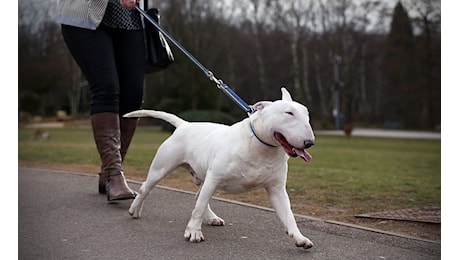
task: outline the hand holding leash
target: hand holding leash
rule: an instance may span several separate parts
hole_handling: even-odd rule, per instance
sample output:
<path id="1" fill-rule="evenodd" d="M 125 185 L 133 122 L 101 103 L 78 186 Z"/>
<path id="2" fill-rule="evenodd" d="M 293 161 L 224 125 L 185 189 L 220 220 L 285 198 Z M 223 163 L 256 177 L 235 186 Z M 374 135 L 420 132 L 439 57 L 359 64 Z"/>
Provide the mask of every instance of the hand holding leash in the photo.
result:
<path id="1" fill-rule="evenodd" d="M 120 0 L 120 2 L 121 6 L 126 8 L 135 9 L 135 5 L 138 3 L 139 3 L 140 0 Z"/>

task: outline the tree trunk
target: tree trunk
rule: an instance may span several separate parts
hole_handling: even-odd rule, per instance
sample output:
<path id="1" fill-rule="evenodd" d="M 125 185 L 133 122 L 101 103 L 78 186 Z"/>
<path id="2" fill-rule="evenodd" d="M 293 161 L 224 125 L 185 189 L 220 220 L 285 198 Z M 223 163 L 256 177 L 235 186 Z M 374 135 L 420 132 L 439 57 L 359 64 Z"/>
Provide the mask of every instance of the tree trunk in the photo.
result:
<path id="1" fill-rule="evenodd" d="M 305 96 L 307 103 L 306 102 L 307 105 L 311 103 L 313 99 L 311 93 L 309 82 L 309 71 L 308 56 L 308 52 L 307 45 L 306 43 L 302 45 L 301 50 L 302 56 L 303 72 L 302 76 L 303 80 L 303 88 L 305 91 Z"/>
<path id="2" fill-rule="evenodd" d="M 328 101 L 325 92 L 322 82 L 321 77 L 320 68 L 319 66 L 315 66 L 315 68 L 316 84 L 320 100 L 321 110 L 321 114 L 323 118 L 328 118 L 329 116 Z M 317 64 L 321 64 L 320 59 L 318 53 L 315 53 L 315 63 Z"/>
<path id="3" fill-rule="evenodd" d="M 75 62 L 71 61 L 71 68 L 72 82 L 69 90 L 68 91 L 68 95 L 70 103 L 70 115 L 74 117 L 78 115 L 79 106 L 80 102 L 81 94 L 81 83 L 82 81 L 81 72 Z"/>
<path id="4" fill-rule="evenodd" d="M 258 25 L 254 23 L 253 28 L 254 41 L 255 47 L 256 57 L 256 61 L 258 69 L 258 80 L 260 89 L 262 93 L 262 98 L 264 99 L 268 99 L 269 93 L 267 84 L 267 80 L 265 67 L 259 36 L 259 32 Z"/>
<path id="5" fill-rule="evenodd" d="M 292 32 L 291 37 L 292 35 L 291 40 L 290 46 L 292 59 L 292 73 L 294 85 L 294 89 L 295 95 L 300 103 L 304 103 L 303 92 L 301 87 L 300 76 L 300 68 L 297 54 L 298 46 L 298 36 L 297 32 Z"/>

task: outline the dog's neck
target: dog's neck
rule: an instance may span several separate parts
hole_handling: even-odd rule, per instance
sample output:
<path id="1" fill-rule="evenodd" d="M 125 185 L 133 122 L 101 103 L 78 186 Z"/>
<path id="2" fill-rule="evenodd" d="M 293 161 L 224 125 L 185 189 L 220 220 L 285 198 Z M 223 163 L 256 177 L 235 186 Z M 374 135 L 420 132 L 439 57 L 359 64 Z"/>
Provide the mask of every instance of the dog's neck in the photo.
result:
<path id="1" fill-rule="evenodd" d="M 253 124 L 252 119 L 249 119 L 249 126 L 252 133 L 257 140 L 263 144 L 270 147 L 278 147 L 275 145 L 273 145 L 263 140 L 260 136 L 261 135 L 258 135 L 255 129 Z"/>

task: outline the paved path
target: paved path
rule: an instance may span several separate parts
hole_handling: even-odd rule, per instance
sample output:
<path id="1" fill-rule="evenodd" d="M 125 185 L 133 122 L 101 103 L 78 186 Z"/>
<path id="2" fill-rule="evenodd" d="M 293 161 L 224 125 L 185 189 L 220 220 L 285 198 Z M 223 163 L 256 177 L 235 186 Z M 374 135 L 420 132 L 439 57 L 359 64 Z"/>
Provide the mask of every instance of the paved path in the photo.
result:
<path id="1" fill-rule="evenodd" d="M 356 128 L 352 130 L 351 136 L 368 137 L 394 138 L 415 139 L 441 139 L 441 133 L 439 132 L 414 131 L 398 130 L 380 129 L 362 128 Z M 345 136 L 344 131 L 340 130 L 316 130 L 315 133 L 317 135 L 332 135 Z"/>
<path id="2" fill-rule="evenodd" d="M 199 243 L 190 243 L 183 240 L 183 233 L 194 204 L 194 196 L 188 193 L 159 188 L 154 189 L 146 200 L 142 218 L 135 220 L 127 213 L 131 200 L 108 204 L 106 197 L 97 193 L 97 176 L 47 170 L 19 168 L 18 175 L 18 207 L 19 211 L 18 228 L 18 259 L 220 259 L 405 259 L 441 259 L 441 245 L 437 243 L 369 231 L 299 216 L 297 220 L 300 230 L 312 240 L 315 245 L 312 249 L 306 251 L 294 246 L 290 238 L 286 235 L 274 212 L 254 207 L 214 199 L 212 203 L 214 211 L 226 220 L 226 226 L 218 227 L 202 226 L 206 241 Z M 130 186 L 138 191 L 139 183 L 130 182 Z"/>

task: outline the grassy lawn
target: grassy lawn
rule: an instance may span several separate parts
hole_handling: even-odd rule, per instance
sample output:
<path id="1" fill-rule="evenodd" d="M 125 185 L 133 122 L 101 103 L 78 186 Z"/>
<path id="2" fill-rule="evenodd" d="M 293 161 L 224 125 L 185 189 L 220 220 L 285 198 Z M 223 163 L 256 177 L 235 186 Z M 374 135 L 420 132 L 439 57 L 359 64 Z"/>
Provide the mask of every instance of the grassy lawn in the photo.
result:
<path id="1" fill-rule="evenodd" d="M 299 214 L 322 216 L 346 215 L 393 209 L 407 208 L 431 205 L 441 206 L 441 140 L 416 140 L 354 137 L 350 138 L 318 135 L 314 148 L 309 150 L 313 157 L 312 163 L 305 163 L 302 159 L 290 158 L 287 189 L 291 198 L 293 210 Z M 20 166 L 40 166 L 97 173 L 99 166 L 99 157 L 97 153 L 90 128 L 64 128 L 46 129 L 52 137 L 48 140 L 33 140 L 33 129 L 19 128 L 18 157 Z M 138 128 L 123 166 L 129 179 L 144 180 L 153 156 L 160 143 L 168 137 L 169 133 L 146 128 Z M 190 176 L 183 171 L 178 170 L 169 177 L 171 186 L 177 185 L 188 190 L 184 183 L 193 188 Z M 260 193 L 256 196 L 240 195 L 234 198 L 267 206 L 268 201 L 264 192 Z M 251 201 L 258 196 L 263 196 L 263 202 Z"/>

